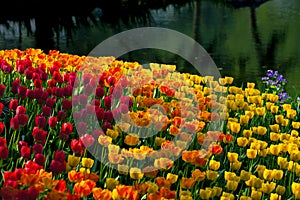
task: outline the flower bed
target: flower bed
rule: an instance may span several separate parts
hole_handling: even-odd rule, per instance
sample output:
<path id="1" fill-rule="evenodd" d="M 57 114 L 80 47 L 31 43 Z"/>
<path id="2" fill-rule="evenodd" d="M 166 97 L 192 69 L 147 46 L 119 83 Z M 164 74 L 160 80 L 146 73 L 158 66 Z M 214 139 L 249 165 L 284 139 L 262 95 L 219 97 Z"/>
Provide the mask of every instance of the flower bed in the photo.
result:
<path id="1" fill-rule="evenodd" d="M 172 65 L 149 64 L 151 69 L 144 69 L 138 62 L 125 62 L 109 57 L 101 57 L 97 58 L 65 54 L 53 50 L 47 54 L 38 49 L 26 49 L 25 51 L 15 50 L 0 51 L 0 121 L 0 165 L 2 176 L 0 180 L 2 199 L 187 199 L 300 199 L 300 159 L 298 130 L 300 126 L 299 117 L 299 102 L 287 97 L 284 88 L 285 79 L 277 72 L 269 70 L 263 79 L 265 88 L 260 90 L 256 88 L 254 83 L 247 83 L 245 88 L 233 85 L 233 77 L 226 77 L 215 80 L 210 76 L 203 77 L 186 73 L 177 73 Z"/>

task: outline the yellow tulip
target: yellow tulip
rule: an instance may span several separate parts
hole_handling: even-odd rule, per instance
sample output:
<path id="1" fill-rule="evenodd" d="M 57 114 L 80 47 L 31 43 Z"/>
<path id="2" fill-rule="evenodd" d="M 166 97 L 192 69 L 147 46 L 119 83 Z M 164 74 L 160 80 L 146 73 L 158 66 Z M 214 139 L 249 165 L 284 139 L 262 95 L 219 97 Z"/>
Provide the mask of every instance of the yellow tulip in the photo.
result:
<path id="1" fill-rule="evenodd" d="M 116 188 L 116 187 L 119 183 L 119 181 L 114 179 L 115 178 L 106 178 L 106 185 L 107 189 L 111 190 L 111 191 Z"/>
<path id="2" fill-rule="evenodd" d="M 248 172 L 244 170 L 241 170 L 240 177 L 240 179 L 244 181 L 248 181 L 250 179 L 251 173 L 252 172 Z"/>
<path id="3" fill-rule="evenodd" d="M 229 182 L 228 180 L 225 187 L 229 190 L 234 191 L 237 189 L 238 183 L 239 182 L 229 180 Z"/>
<path id="4" fill-rule="evenodd" d="M 237 141 L 238 146 L 242 147 L 246 147 L 248 143 L 248 139 L 245 137 L 239 137 L 238 136 Z"/>
<path id="5" fill-rule="evenodd" d="M 177 182 L 178 176 L 178 175 L 170 173 L 168 173 L 167 176 L 167 180 L 168 180 L 172 181 L 170 182 L 173 183 Z"/>
<path id="6" fill-rule="evenodd" d="M 203 190 L 205 189 L 200 189 L 199 194 L 200 194 L 200 198 L 203 199 L 209 199 L 211 195 L 212 191 L 207 189 Z"/>
<path id="7" fill-rule="evenodd" d="M 247 137 L 248 138 L 252 136 L 252 131 L 250 130 L 243 130 L 243 133 L 242 133 L 244 137 Z"/>
<path id="8" fill-rule="evenodd" d="M 82 167 L 88 168 L 92 168 L 93 164 L 94 164 L 94 160 L 90 158 L 82 158 Z"/>
<path id="9" fill-rule="evenodd" d="M 281 200 L 281 196 L 275 193 L 271 193 L 270 196 L 270 200 Z"/>
<path id="10" fill-rule="evenodd" d="M 273 170 L 272 175 L 275 180 L 281 180 L 283 178 L 283 174 L 284 174 L 282 170 L 274 169 Z"/>
<path id="11" fill-rule="evenodd" d="M 247 157 L 250 159 L 255 159 L 257 155 L 257 150 L 253 149 L 247 149 Z"/>
<path id="12" fill-rule="evenodd" d="M 212 181 L 217 179 L 218 177 L 218 172 L 217 171 L 207 170 L 206 172 L 206 176 L 208 180 L 212 180 Z"/>
<path id="13" fill-rule="evenodd" d="M 279 140 L 280 136 L 278 133 L 272 132 L 270 134 L 270 140 L 274 142 L 277 142 Z"/>
<path id="14" fill-rule="evenodd" d="M 227 155 L 227 160 L 228 158 L 229 162 L 233 163 L 231 162 L 238 162 L 238 155 L 239 154 L 235 153 L 228 152 Z"/>
<path id="15" fill-rule="evenodd" d="M 213 196 L 217 197 L 221 196 L 222 190 L 222 189 L 223 188 L 219 187 L 214 186 L 212 189 L 214 194 L 216 194 Z"/>
<path id="16" fill-rule="evenodd" d="M 260 200 L 262 196 L 262 192 L 258 191 L 252 190 L 251 194 L 251 198 L 254 200 Z"/>
<path id="17" fill-rule="evenodd" d="M 279 133 L 280 129 L 280 128 L 278 124 L 273 124 L 275 125 L 269 125 L 270 128 L 272 132 L 274 132 Z"/>
<path id="18" fill-rule="evenodd" d="M 268 181 L 271 181 L 273 178 L 273 170 L 265 169 L 263 172 L 263 178 Z"/>
<path id="19" fill-rule="evenodd" d="M 270 107 L 270 110 L 271 112 L 276 114 L 278 112 L 279 108 L 279 106 L 273 105 Z"/>
<path id="20" fill-rule="evenodd" d="M 262 183 L 261 191 L 266 194 L 270 194 L 274 189 L 275 191 L 276 183 L 272 182 L 268 183 Z"/>
<path id="21" fill-rule="evenodd" d="M 280 195 L 284 195 L 284 194 L 286 190 L 285 186 L 279 185 L 277 185 L 276 189 L 276 193 Z"/>
<path id="22" fill-rule="evenodd" d="M 209 164 L 209 168 L 216 171 L 218 170 L 220 166 L 220 162 L 214 160 L 210 160 Z"/>
<path id="23" fill-rule="evenodd" d="M 230 168 L 234 169 L 235 170 L 239 170 L 241 168 L 242 162 L 232 162 L 234 163 L 230 163 Z"/>

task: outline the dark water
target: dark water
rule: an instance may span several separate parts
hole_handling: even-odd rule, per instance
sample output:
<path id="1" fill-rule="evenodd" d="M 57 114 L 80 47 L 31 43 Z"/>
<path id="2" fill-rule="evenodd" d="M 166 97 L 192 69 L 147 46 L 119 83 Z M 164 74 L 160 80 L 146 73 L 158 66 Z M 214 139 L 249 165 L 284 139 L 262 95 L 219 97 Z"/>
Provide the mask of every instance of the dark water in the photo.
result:
<path id="1" fill-rule="evenodd" d="M 199 42 L 211 56 L 218 67 L 222 68 L 221 72 L 222 76 L 233 76 L 238 83 L 250 81 L 258 83 L 267 69 L 277 69 L 288 81 L 288 91 L 293 95 L 300 90 L 300 39 L 299 35 L 300 29 L 300 0 L 270 0 L 257 7 L 248 7 L 236 8 L 217 0 L 200 0 L 180 5 L 172 5 L 159 9 L 149 9 L 144 12 L 129 15 L 123 14 L 120 18 L 116 17 L 117 13 L 103 14 L 101 10 L 94 10 L 93 14 L 85 17 L 77 16 L 59 19 L 54 19 L 50 17 L 34 18 L 29 17 L 25 20 L 0 20 L 0 49 L 7 49 L 17 48 L 22 49 L 30 47 L 41 48 L 46 51 L 50 49 L 58 49 L 63 52 L 81 55 L 86 55 L 95 47 L 107 38 L 123 31 L 138 27 L 152 26 L 169 28 L 183 33 Z M 179 71 L 193 72 L 193 68 L 177 56 L 164 51 L 146 49 L 141 51 L 132 52 L 122 57 L 122 59 L 144 63 L 151 62 L 160 62 L 177 64 Z"/>

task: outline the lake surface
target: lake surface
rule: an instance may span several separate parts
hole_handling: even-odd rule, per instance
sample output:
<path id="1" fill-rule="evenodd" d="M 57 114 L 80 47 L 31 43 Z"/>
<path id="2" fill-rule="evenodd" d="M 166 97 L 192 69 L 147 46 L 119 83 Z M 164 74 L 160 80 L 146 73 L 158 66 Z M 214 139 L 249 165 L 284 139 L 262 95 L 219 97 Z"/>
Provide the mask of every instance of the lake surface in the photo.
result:
<path id="1" fill-rule="evenodd" d="M 199 42 L 207 51 L 221 71 L 222 76 L 233 76 L 239 84 L 249 81 L 259 83 L 267 69 L 276 69 L 288 80 L 288 91 L 293 95 L 300 92 L 300 5 L 300 0 L 271 0 L 255 8 L 246 7 L 242 8 L 235 8 L 219 1 L 205 0 L 201 0 L 178 6 L 170 5 L 163 9 L 150 9 L 148 13 L 141 17 L 137 16 L 124 20 L 120 19 L 104 20 L 101 14 L 101 10 L 95 10 L 94 15 L 96 22 L 87 17 L 82 24 L 82 19 L 71 17 L 69 22 L 42 21 L 43 19 L 28 18 L 27 23 L 10 20 L 0 23 L 0 49 L 7 49 L 15 48 L 24 49 L 31 47 L 46 49 L 58 49 L 63 52 L 81 55 L 86 55 L 100 43 L 111 36 L 126 30 L 138 27 L 152 26 L 169 28 L 183 33 Z M 177 64 L 179 70 L 183 72 L 196 72 L 184 60 L 177 56 L 163 51 L 146 49 L 141 51 L 132 52 L 120 58 L 132 61 L 137 61 L 141 63 L 154 62 Z"/>

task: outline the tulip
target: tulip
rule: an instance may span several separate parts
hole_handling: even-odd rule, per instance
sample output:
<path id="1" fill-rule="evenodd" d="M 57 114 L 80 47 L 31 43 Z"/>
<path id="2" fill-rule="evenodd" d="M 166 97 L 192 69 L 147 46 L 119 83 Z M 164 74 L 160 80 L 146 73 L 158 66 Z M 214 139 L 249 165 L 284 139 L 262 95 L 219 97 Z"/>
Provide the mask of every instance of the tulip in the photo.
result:
<path id="1" fill-rule="evenodd" d="M 59 112 L 58 110 L 57 117 L 58 121 L 63 121 L 66 117 L 66 113 L 64 111 L 60 110 Z"/>
<path id="2" fill-rule="evenodd" d="M 105 91 L 103 87 L 98 87 L 96 88 L 95 97 L 102 99 L 101 98 L 104 96 L 105 92 Z"/>
<path id="3" fill-rule="evenodd" d="M 13 99 L 11 100 L 10 101 L 9 106 L 10 110 L 15 111 L 17 109 L 18 105 L 18 100 L 17 99 Z"/>
<path id="4" fill-rule="evenodd" d="M 0 84 L 0 96 L 3 96 L 6 88 L 7 87 L 2 84 Z"/>
<path id="5" fill-rule="evenodd" d="M 50 117 L 48 123 L 49 127 L 54 128 L 56 127 L 58 121 L 57 117 L 51 116 Z"/>
<path id="6" fill-rule="evenodd" d="M 42 115 L 46 117 L 49 117 L 50 116 L 52 112 L 52 108 L 47 106 L 43 106 L 42 109 Z"/>
<path id="7" fill-rule="evenodd" d="M 20 154 L 21 152 L 21 157 L 23 157 L 25 159 L 29 159 L 31 154 L 31 149 L 27 146 L 22 146 L 21 150 Z"/>
<path id="8" fill-rule="evenodd" d="M 44 116 L 40 115 L 36 115 L 35 120 L 35 126 L 36 126 L 42 129 L 45 127 L 46 123 L 46 118 Z"/>
<path id="9" fill-rule="evenodd" d="M 17 106 L 16 111 L 17 116 L 19 114 L 26 114 L 26 108 L 22 106 Z"/>
<path id="10" fill-rule="evenodd" d="M 0 146 L 0 159 L 4 160 L 8 158 L 9 150 L 8 151 L 7 147 L 3 146 Z"/>
<path id="11" fill-rule="evenodd" d="M 89 134 L 84 134 L 84 135 L 80 137 L 80 139 L 84 145 L 84 146 L 88 148 L 89 147 L 93 145 L 95 140 L 93 136 Z"/>
<path id="12" fill-rule="evenodd" d="M 83 152 L 84 147 L 82 141 L 78 139 L 73 139 L 71 142 L 70 146 L 72 151 L 74 152 L 76 156 L 80 156 L 84 153 Z"/>
<path id="13" fill-rule="evenodd" d="M 66 170 L 66 162 L 61 162 L 54 160 L 53 159 L 50 165 L 50 170 L 53 174 L 57 174 L 61 173 Z"/>
<path id="14" fill-rule="evenodd" d="M 20 128 L 19 119 L 17 117 L 13 117 L 12 119 L 11 117 L 10 123 L 10 127 L 14 130 L 16 130 Z"/>
<path id="15" fill-rule="evenodd" d="M 35 143 L 32 147 L 33 152 L 36 154 L 42 154 L 43 149 L 43 145 L 38 143 L 36 145 Z"/>
<path id="16" fill-rule="evenodd" d="M 68 100 L 69 99 L 66 99 L 62 100 L 62 108 L 67 111 L 72 109 L 72 101 Z"/>

